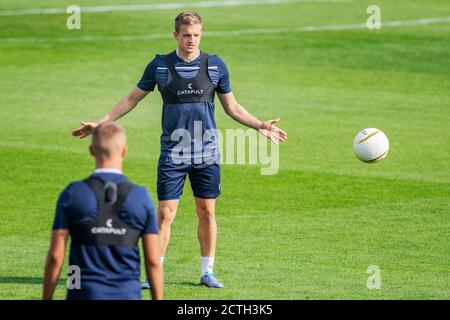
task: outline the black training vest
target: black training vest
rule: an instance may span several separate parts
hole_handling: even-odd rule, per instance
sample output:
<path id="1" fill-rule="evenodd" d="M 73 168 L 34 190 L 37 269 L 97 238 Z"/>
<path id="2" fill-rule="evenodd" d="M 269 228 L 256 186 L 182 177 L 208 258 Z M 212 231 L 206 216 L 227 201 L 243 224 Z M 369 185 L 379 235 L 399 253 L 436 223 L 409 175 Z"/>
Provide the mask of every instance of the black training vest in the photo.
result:
<path id="1" fill-rule="evenodd" d="M 98 204 L 98 214 L 95 219 L 86 223 L 80 223 L 72 224 L 69 228 L 72 242 L 81 245 L 97 245 L 120 246 L 136 246 L 141 234 L 141 230 L 134 229 L 128 225 L 121 219 L 120 215 L 123 204 L 129 192 L 134 185 L 126 179 L 117 184 L 113 182 L 106 182 L 96 177 L 92 176 L 84 180 L 95 194 Z"/>
<path id="2" fill-rule="evenodd" d="M 175 52 L 172 52 L 166 56 L 166 62 L 168 70 L 168 80 L 166 86 L 161 88 L 160 90 L 164 104 L 178 104 L 187 103 L 208 102 L 213 103 L 214 101 L 215 88 L 208 74 L 208 55 L 202 51 L 200 54 L 200 67 L 197 74 L 194 78 L 182 78 L 177 72 L 173 63 Z"/>

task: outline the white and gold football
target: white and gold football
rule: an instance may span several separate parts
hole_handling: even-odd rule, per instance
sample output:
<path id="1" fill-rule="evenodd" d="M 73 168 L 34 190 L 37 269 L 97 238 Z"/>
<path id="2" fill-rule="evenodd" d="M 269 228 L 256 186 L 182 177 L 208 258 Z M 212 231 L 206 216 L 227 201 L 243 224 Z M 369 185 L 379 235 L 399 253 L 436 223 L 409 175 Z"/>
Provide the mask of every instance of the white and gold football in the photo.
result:
<path id="1" fill-rule="evenodd" d="M 373 163 L 378 162 L 384 159 L 387 155 L 389 151 L 389 141 L 387 137 L 381 130 L 374 128 L 367 128 L 360 131 L 356 136 L 353 142 L 353 149 L 357 157 L 362 161 L 368 163 Z"/>

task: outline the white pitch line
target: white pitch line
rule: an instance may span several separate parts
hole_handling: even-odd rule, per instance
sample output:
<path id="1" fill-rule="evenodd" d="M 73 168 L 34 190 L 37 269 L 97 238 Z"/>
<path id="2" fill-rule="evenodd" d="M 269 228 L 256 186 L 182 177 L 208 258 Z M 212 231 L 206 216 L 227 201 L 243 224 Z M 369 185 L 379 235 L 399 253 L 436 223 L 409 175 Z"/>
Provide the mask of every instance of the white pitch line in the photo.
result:
<path id="1" fill-rule="evenodd" d="M 132 41 L 147 40 L 170 39 L 173 37 L 171 33 L 157 33 L 153 34 L 112 36 L 93 36 L 71 37 L 47 38 L 8 38 L 0 39 L 0 44 L 29 44 L 38 43 L 61 42 L 82 42 L 105 41 Z M 266 29 L 268 28 L 254 29 L 247 29 L 224 31 L 210 31 L 204 32 L 204 36 L 217 36 L 219 37 L 247 35 L 269 34 L 292 33 L 326 31 L 366 29 L 366 23 L 358 24 L 344 24 L 309 26 Z M 415 20 L 387 21 L 381 23 L 381 28 L 388 27 L 416 26 L 450 22 L 450 16 L 448 17 L 440 17 L 426 18 Z"/>
<path id="2" fill-rule="evenodd" d="M 181 9 L 189 7 L 197 8 L 220 7 L 236 6 L 278 4 L 301 3 L 319 3 L 342 2 L 350 2 L 353 0 L 227 0 L 225 1 L 212 1 L 192 2 L 182 3 L 184 2 L 172 3 L 142 4 L 140 5 L 123 5 L 97 6 L 81 7 L 81 13 L 90 13 L 124 11 L 162 10 L 175 9 Z M 6 10 L 0 11 L 0 16 L 11 16 L 34 15 L 57 14 L 66 14 L 66 8 L 45 8 L 28 9 Z"/>

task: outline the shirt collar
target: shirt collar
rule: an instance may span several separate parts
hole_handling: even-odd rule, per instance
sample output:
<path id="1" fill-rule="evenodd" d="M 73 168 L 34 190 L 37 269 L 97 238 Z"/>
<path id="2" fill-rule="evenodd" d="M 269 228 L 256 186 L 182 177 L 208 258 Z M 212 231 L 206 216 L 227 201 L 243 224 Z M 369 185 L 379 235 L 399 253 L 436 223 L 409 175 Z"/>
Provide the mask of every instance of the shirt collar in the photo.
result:
<path id="1" fill-rule="evenodd" d="M 118 174 L 122 175 L 123 174 L 121 170 L 117 169 L 109 168 L 99 168 L 94 171 L 94 174 L 103 173 L 109 173 Z"/>
<path id="2" fill-rule="evenodd" d="M 199 55 L 193 60 L 189 62 L 186 61 L 179 56 L 179 50 L 177 47 L 175 51 L 176 52 L 176 56 L 177 58 L 185 63 L 189 63 L 188 64 L 195 62 L 201 55 L 201 51 L 199 49 Z"/>

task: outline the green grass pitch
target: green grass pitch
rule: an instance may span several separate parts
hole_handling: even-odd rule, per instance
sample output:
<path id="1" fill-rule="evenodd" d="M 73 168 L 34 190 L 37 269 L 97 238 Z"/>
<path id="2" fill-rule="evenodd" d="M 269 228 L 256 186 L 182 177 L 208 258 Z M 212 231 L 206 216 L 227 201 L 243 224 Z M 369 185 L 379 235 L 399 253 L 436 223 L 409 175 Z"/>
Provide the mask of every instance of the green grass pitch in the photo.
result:
<path id="1" fill-rule="evenodd" d="M 364 23 L 368 16 L 366 9 L 373 1 L 348 1 L 299 2 L 233 7 L 195 8 L 205 18 L 205 31 L 230 31 L 230 34 L 204 36 L 201 49 L 220 55 L 229 65 L 233 90 L 241 104 L 260 119 L 281 118 L 280 126 L 289 133 L 289 141 L 280 147 L 280 170 L 275 176 L 260 176 L 260 167 L 253 165 L 222 165 L 222 194 L 217 203 L 218 241 L 215 271 L 227 287 L 222 290 L 212 290 L 198 286 L 200 264 L 193 199 L 189 184 L 185 186 L 165 262 L 166 299 L 450 299 L 450 130 L 450 23 L 414 24 L 372 31 L 361 29 L 249 34 L 232 34 L 234 30 L 292 28 L 296 27 Z M 67 14 L 0 16 L 0 299 L 40 299 L 44 260 L 48 248 L 55 203 L 59 193 L 70 181 L 85 178 L 94 167 L 87 151 L 89 141 L 75 139 L 70 132 L 83 120 L 97 120 L 137 83 L 145 67 L 155 54 L 168 52 L 176 46 L 173 39 L 117 40 L 118 36 L 171 33 L 173 19 L 180 9 L 149 11 L 130 11 L 81 14 L 81 30 L 66 30 Z M 130 179 L 147 187 L 152 195 L 156 196 L 156 168 L 159 151 L 161 99 L 157 92 L 147 97 L 134 111 L 121 120 L 129 135 L 129 154 L 124 171 Z M 450 3 L 444 0 L 420 1 L 397 1 L 379 0 L 382 22 L 412 20 L 450 16 Z M 391 151 L 382 163 L 367 165 L 357 160 L 351 148 L 354 135 L 364 127 L 375 127 L 384 131 L 390 139 Z M 79 6 L 150 3 L 142 0 L 15 1 L 5 0 L 0 3 L 0 10 L 65 7 L 76 2 Z M 366 285 L 369 265 L 380 266 L 382 283 L 380 290 L 369 290 Z M 226 115 L 216 98 L 216 118 L 220 129 L 242 127 Z M 65 271 L 55 297 L 62 300 L 65 295 Z M 96 41 L 73 41 L 82 36 L 100 36 Z"/>

